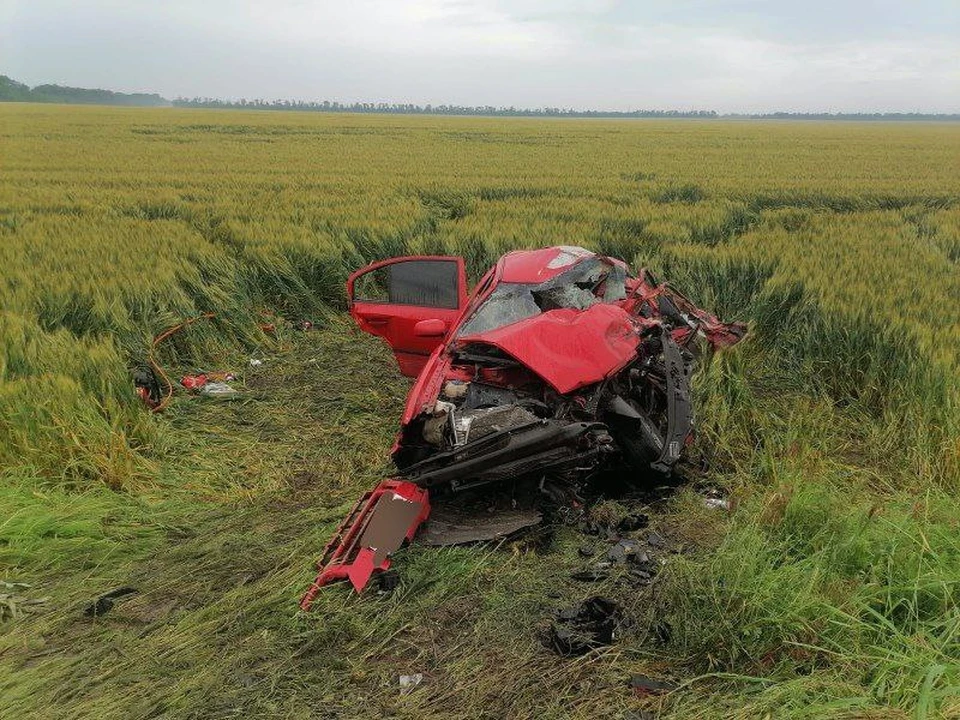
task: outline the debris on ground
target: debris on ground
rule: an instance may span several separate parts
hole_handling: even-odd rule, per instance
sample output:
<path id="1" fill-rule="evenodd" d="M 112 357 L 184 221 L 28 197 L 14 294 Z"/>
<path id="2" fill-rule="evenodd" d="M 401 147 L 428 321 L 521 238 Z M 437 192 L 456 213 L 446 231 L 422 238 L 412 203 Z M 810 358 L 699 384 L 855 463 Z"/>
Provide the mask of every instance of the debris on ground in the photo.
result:
<path id="1" fill-rule="evenodd" d="M 430 508 L 427 492 L 413 483 L 391 479 L 382 481 L 373 491 L 366 493 L 354 507 L 327 545 L 318 564 L 319 572 L 313 584 L 301 600 L 300 607 L 308 611 L 315 596 L 323 586 L 337 580 L 349 579 L 357 593 L 363 590 L 374 571 L 382 572 L 390 568 L 391 554 L 405 542 L 410 541 L 429 514 Z"/>
<path id="2" fill-rule="evenodd" d="M 651 546 L 655 548 L 661 548 L 665 547 L 666 543 L 665 539 L 659 534 L 655 532 L 650 532 L 647 536 L 647 543 Z"/>
<path id="3" fill-rule="evenodd" d="M 649 517 L 644 513 L 635 513 L 623 517 L 619 522 L 617 527 L 619 531 L 628 532 L 639 530 L 648 526 L 649 522 Z"/>
<path id="4" fill-rule="evenodd" d="M 185 375 L 180 380 L 180 384 L 185 388 L 189 390 L 198 390 L 207 384 L 208 378 L 206 374 L 200 374 L 196 375 Z"/>
<path id="5" fill-rule="evenodd" d="M 415 673 L 417 674 L 405 675 L 399 675 L 399 686 L 401 690 L 401 694 L 405 694 L 410 692 L 423 682 L 425 676 L 421 673 Z"/>
<path id="6" fill-rule="evenodd" d="M 421 539 L 425 545 L 440 546 L 453 546 L 485 541 L 505 539 L 513 536 L 520 531 L 540 523 L 542 516 L 540 512 L 535 510 L 507 510 L 495 515 L 463 515 L 452 512 L 448 515 L 433 512 Z"/>
<path id="7" fill-rule="evenodd" d="M 10 620 L 16 620 L 37 609 L 37 606 L 45 604 L 49 599 L 48 597 L 36 598 L 26 598 L 23 593 L 31 588 L 29 584 L 17 582 L 0 581 L 0 623 Z"/>
<path id="8" fill-rule="evenodd" d="M 606 560 L 612 564 L 623 564 L 627 562 L 648 562 L 649 559 L 646 553 L 641 550 L 641 546 L 638 541 L 630 539 L 622 539 L 607 551 Z"/>
<path id="9" fill-rule="evenodd" d="M 713 486 L 708 486 L 697 490 L 704 496 L 703 505 L 712 509 L 718 509 L 730 512 L 734 505 L 728 497 L 726 491 L 720 488 Z"/>
<path id="10" fill-rule="evenodd" d="M 150 377 L 143 372 L 139 371 L 134 375 L 134 383 L 138 394 L 144 401 L 152 412 L 162 412 L 168 405 L 173 395 L 174 385 L 156 359 L 155 354 L 157 349 L 163 341 L 187 327 L 201 320 L 213 319 L 216 315 L 212 313 L 204 313 L 198 316 L 185 320 L 171 327 L 155 336 L 148 352 L 146 370 L 149 370 Z M 161 382 L 165 387 L 164 391 L 159 390 Z"/>
<path id="11" fill-rule="evenodd" d="M 200 394 L 213 397 L 233 397 L 241 394 L 238 390 L 224 382 L 207 382 L 199 390 Z"/>
<path id="12" fill-rule="evenodd" d="M 135 391 L 147 407 L 154 412 L 162 412 L 173 397 L 174 385 L 154 356 L 159 344 L 179 331 L 200 320 L 212 319 L 216 316 L 212 313 L 205 313 L 184 321 L 155 336 L 148 353 L 147 364 L 137 368 L 133 374 Z M 239 391 L 225 384 L 238 379 L 234 372 L 196 372 L 182 376 L 179 382 L 185 389 L 209 396 L 224 397 L 238 395 Z M 161 381 L 165 386 L 165 390 L 161 390 Z"/>
<path id="13" fill-rule="evenodd" d="M 585 654 L 594 649 L 612 644 L 616 640 L 623 621 L 620 609 L 617 603 L 605 597 L 594 596 L 575 606 L 561 610 L 547 632 L 545 642 L 549 648 L 562 655 L 573 656 Z"/>
<path id="14" fill-rule="evenodd" d="M 609 570 L 598 567 L 591 567 L 579 570 L 571 574 L 572 579 L 582 582 L 601 582 L 607 580 L 610 576 Z"/>
<path id="15" fill-rule="evenodd" d="M 636 674 L 630 678 L 629 685 L 637 696 L 644 697 L 668 693 L 676 689 L 676 684 L 666 681 L 654 679 L 644 675 Z"/>
<path id="16" fill-rule="evenodd" d="M 728 500 L 721 498 L 708 497 L 704 501 L 705 506 L 710 508 L 726 510 L 730 510 L 730 504 Z"/>
<path id="17" fill-rule="evenodd" d="M 469 294 L 464 258 L 431 256 L 382 259 L 350 275 L 346 289 L 350 312 L 360 328 L 389 342 L 403 375 L 414 378 L 391 456 L 398 474 L 361 499 L 325 549 L 317 579 L 300 604 L 305 610 L 320 587 L 335 579 L 349 579 L 359 592 L 373 573 L 387 569 L 390 554 L 411 539 L 435 506 L 436 511 L 423 536 L 430 544 L 454 544 L 503 539 L 540 523 L 545 516 L 581 526 L 585 532 L 615 543 L 602 560 L 575 575 L 590 582 L 604 579 L 622 564 L 636 583 L 649 582 L 659 565 L 636 541 L 621 535 L 645 529 L 650 519 L 641 511 L 619 519 L 618 523 L 597 523 L 585 518 L 586 497 L 597 497 L 599 487 L 623 489 L 632 482 L 649 488 L 669 481 L 686 447 L 694 442 L 694 413 L 691 380 L 698 357 L 734 345 L 746 335 L 746 325 L 722 322 L 645 269 L 632 274 L 625 262 L 577 247 L 560 246 L 505 254 Z M 469 494 L 489 497 L 488 512 L 469 507 Z M 667 545 L 658 533 L 649 533 L 646 544 L 657 551 Z M 379 519 L 384 501 L 395 516 L 391 524 Z M 516 497 L 535 499 L 531 505 L 514 505 Z M 511 504 L 495 502 L 509 488 Z"/>
<path id="18" fill-rule="evenodd" d="M 186 375 L 181 378 L 180 383 L 186 389 L 208 397 L 228 398 L 238 396 L 241 392 L 227 383 L 236 380 L 236 375 L 231 372 L 204 372 L 193 375 Z"/>
<path id="19" fill-rule="evenodd" d="M 399 586 L 400 580 L 399 574 L 394 569 L 389 569 L 382 572 L 377 575 L 377 593 L 383 595 L 389 595 Z"/>
<path id="20" fill-rule="evenodd" d="M 630 538 L 621 538 L 613 543 L 600 560 L 594 560 L 591 564 L 572 573 L 571 579 L 582 582 L 601 582 L 610 579 L 615 571 L 619 573 L 617 578 L 633 586 L 646 585 L 655 577 L 660 568 L 660 561 L 651 556 L 647 550 L 647 545 L 638 540 Z M 586 548 L 582 547 L 577 551 L 580 556 L 589 559 L 596 557 L 596 552 L 593 547 L 587 546 L 587 555 L 582 551 Z"/>
<path id="21" fill-rule="evenodd" d="M 99 596 L 93 603 L 85 608 L 84 613 L 86 616 L 95 618 L 103 615 L 110 611 L 114 606 L 116 601 L 121 598 L 139 592 L 137 588 L 129 587 L 121 587 Z"/>
<path id="22" fill-rule="evenodd" d="M 642 710 L 638 711 L 629 711 L 623 716 L 623 720 L 656 720 L 656 716 L 651 712 L 647 710 Z"/>
<path id="23" fill-rule="evenodd" d="M 144 365 L 135 369 L 133 373 L 133 380 L 136 393 L 147 407 L 152 410 L 158 407 L 162 399 L 162 392 L 160 386 L 160 382 L 154 370 L 148 365 Z"/>
<path id="24" fill-rule="evenodd" d="M 535 506 L 540 499 L 536 492 L 532 491 L 520 496 L 514 493 L 463 493 L 446 498 L 442 497 L 431 504 L 430 516 L 418 540 L 429 546 L 451 546 L 515 538 L 523 531 L 540 524 L 543 518 L 542 511 Z"/>

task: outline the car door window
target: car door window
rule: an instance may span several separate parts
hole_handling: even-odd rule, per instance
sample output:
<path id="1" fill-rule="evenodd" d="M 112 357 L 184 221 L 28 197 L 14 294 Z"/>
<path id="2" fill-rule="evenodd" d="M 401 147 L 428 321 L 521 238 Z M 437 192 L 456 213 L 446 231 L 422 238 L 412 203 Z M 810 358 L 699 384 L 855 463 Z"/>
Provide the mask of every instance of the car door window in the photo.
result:
<path id="1" fill-rule="evenodd" d="M 389 294 L 391 303 L 451 309 L 457 309 L 459 305 L 458 266 L 454 261 L 438 261 L 416 260 L 388 266 L 389 274 Z"/>
<path id="2" fill-rule="evenodd" d="M 374 269 L 357 278 L 354 289 L 354 300 L 362 302 L 371 302 L 448 309 L 458 309 L 460 300 L 459 267 L 455 261 L 445 260 L 409 260 Z"/>
<path id="3" fill-rule="evenodd" d="M 370 271 L 356 278 L 354 286 L 354 300 L 364 302 L 376 302 L 385 303 L 389 302 L 389 284 L 388 267 L 382 267 Z"/>

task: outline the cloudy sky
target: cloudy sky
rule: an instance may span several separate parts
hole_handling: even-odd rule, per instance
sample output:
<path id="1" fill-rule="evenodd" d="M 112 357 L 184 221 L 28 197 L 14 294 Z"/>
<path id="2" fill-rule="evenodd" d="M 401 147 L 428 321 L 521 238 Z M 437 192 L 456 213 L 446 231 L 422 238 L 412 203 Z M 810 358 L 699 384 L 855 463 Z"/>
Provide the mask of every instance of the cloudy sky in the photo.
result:
<path id="1" fill-rule="evenodd" d="M 33 85 L 45 82 L 182 96 L 315 99 L 619 109 L 653 108 L 714 109 L 724 112 L 783 110 L 960 112 L 960 0 L 87 0 L 0 0 L 0 72 Z"/>

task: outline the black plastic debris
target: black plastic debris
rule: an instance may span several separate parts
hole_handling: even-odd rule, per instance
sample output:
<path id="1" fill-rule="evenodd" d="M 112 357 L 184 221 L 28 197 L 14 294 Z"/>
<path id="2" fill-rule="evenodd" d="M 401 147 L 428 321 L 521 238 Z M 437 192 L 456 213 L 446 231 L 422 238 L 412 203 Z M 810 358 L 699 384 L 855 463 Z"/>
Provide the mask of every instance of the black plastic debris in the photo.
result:
<path id="1" fill-rule="evenodd" d="M 162 392 L 159 379 L 153 369 L 148 365 L 142 365 L 133 369 L 132 377 L 135 388 L 137 394 L 148 408 L 153 409 L 157 408 L 160 404 L 162 399 Z"/>
<path id="2" fill-rule="evenodd" d="M 622 564 L 627 562 L 640 563 L 644 563 L 649 562 L 649 557 L 641 548 L 640 542 L 629 539 L 623 539 L 619 541 L 608 550 L 606 557 L 609 562 L 616 564 Z"/>
<path id="3" fill-rule="evenodd" d="M 666 543 L 665 539 L 662 536 L 655 532 L 650 532 L 647 537 L 647 543 L 652 547 L 657 548 L 661 548 L 665 547 Z"/>
<path id="4" fill-rule="evenodd" d="M 600 582 L 608 579 L 616 572 L 619 578 L 635 586 L 648 584 L 658 572 L 661 564 L 647 553 L 648 546 L 639 540 L 622 538 L 609 547 L 601 559 L 571 574 L 572 579 L 583 582 Z M 591 546 L 583 546 L 578 551 L 581 556 L 589 558 L 596 554 Z"/>
<path id="5" fill-rule="evenodd" d="M 646 697 L 670 692 L 676 689 L 676 685 L 668 681 L 659 680 L 640 674 L 631 676 L 629 683 L 635 694 L 641 697 Z"/>
<path id="6" fill-rule="evenodd" d="M 377 575 L 377 592 L 380 594 L 390 594 L 400 585 L 400 577 L 398 571 L 389 569 Z"/>
<path id="7" fill-rule="evenodd" d="M 84 614 L 89 617 L 99 617 L 110 611 L 115 606 L 115 601 L 124 596 L 137 593 L 138 589 L 131 587 L 122 587 L 104 594 L 97 598 L 92 604 L 85 608 Z"/>
<path id="8" fill-rule="evenodd" d="M 619 521 L 618 526 L 618 530 L 625 532 L 629 532 L 639 530 L 648 526 L 649 522 L 649 517 L 644 513 L 635 513 L 626 516 Z"/>
<path id="9" fill-rule="evenodd" d="M 579 531 L 585 535 L 592 536 L 600 536 L 610 540 L 616 539 L 618 534 L 615 528 L 589 519 L 583 519 L 579 525 Z"/>
<path id="10" fill-rule="evenodd" d="M 607 569 L 599 567 L 589 567 L 576 571 L 571 574 L 571 579 L 582 582 L 600 582 L 609 578 L 610 574 Z"/>
<path id="11" fill-rule="evenodd" d="M 627 539 L 622 539 L 608 550 L 606 557 L 608 563 L 612 566 L 621 566 L 627 569 L 629 582 L 634 585 L 647 585 L 653 578 L 659 569 L 659 565 L 642 547 L 639 541 Z"/>
<path id="12" fill-rule="evenodd" d="M 591 650 L 611 644 L 616 640 L 623 621 L 619 606 L 612 600 L 599 596 L 594 596 L 577 605 L 560 611 L 548 630 L 546 642 L 547 647 L 562 655 L 571 656 L 583 655 Z"/>

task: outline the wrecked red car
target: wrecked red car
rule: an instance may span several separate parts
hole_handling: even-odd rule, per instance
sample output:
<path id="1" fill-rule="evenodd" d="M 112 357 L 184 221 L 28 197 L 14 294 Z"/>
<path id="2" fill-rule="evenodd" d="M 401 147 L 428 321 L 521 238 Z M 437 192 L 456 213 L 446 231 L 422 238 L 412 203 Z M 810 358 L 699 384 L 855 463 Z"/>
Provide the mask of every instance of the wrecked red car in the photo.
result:
<path id="1" fill-rule="evenodd" d="M 359 591 L 374 571 L 389 567 L 389 553 L 411 538 L 430 512 L 430 499 L 509 483 L 534 485 L 547 502 L 575 504 L 582 487 L 606 473 L 627 471 L 634 479 L 669 475 L 693 437 L 694 417 L 689 384 L 698 352 L 733 345 L 745 335 L 745 325 L 721 322 L 644 269 L 634 275 L 623 261 L 576 247 L 560 246 L 505 254 L 468 294 L 464 259 L 439 256 L 400 257 L 375 263 L 352 274 L 347 283 L 350 312 L 363 330 L 383 338 L 391 346 L 403 374 L 417 378 L 409 394 L 392 455 L 399 476 L 364 497 L 338 531 L 320 564 L 321 573 L 302 605 L 307 608 L 318 588 L 334 579 L 350 578 Z"/>

